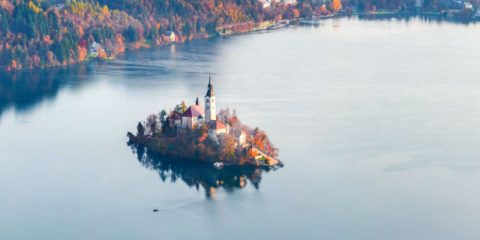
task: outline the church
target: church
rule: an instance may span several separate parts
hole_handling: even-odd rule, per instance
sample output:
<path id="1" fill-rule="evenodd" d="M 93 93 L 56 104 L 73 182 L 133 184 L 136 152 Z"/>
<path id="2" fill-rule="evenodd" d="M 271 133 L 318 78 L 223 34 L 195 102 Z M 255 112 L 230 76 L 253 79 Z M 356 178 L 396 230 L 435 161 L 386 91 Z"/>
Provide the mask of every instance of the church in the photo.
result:
<path id="1" fill-rule="evenodd" d="M 205 110 L 200 105 L 197 97 L 195 104 L 188 107 L 184 113 L 180 116 L 176 116 L 175 122 L 175 126 L 181 129 L 190 129 L 198 127 L 207 124 L 211 133 L 221 134 L 225 134 L 229 133 L 229 126 L 225 123 L 217 119 L 216 106 L 216 98 L 213 85 L 210 76 L 209 81 L 205 98 Z"/>

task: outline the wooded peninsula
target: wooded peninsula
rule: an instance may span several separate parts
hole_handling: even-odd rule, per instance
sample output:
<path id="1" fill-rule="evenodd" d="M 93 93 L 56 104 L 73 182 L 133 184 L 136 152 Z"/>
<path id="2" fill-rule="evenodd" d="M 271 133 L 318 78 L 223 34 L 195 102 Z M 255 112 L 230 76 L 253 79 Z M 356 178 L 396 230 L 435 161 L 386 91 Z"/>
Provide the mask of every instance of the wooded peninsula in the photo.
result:
<path id="1" fill-rule="evenodd" d="M 476 9 L 480 4 L 479 0 L 470 1 L 460 0 L 331 0 L 320 1 L 312 0 L 281 0 L 277 1 L 261 0 L 146 0 L 139 1 L 132 0 L 0 0 L 0 70 L 11 71 L 15 70 L 64 66 L 94 59 L 103 60 L 111 59 L 128 49 L 145 48 L 221 35 L 226 35 L 264 29 L 273 29 L 290 21 L 298 22 L 302 20 L 355 14 L 418 13 L 472 21 L 478 18 Z"/>

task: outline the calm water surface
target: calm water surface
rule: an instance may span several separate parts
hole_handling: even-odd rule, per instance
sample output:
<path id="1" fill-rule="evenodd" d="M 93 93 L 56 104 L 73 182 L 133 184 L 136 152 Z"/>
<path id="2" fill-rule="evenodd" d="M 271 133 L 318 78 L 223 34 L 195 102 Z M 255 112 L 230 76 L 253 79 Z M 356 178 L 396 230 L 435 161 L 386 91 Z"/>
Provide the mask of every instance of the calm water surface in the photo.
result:
<path id="1" fill-rule="evenodd" d="M 0 239 L 368 239 L 480 239 L 480 161 L 480 25 L 463 25 L 412 20 L 361 21 L 353 19 L 326 20 L 317 27 L 296 27 L 267 33 L 251 34 L 129 53 L 110 63 L 85 65 L 62 70 L 38 71 L 0 77 Z M 126 145 L 126 132 L 134 130 L 137 122 L 151 113 L 185 100 L 191 103 L 205 94 L 208 73 L 212 73 L 219 107 L 233 107 L 245 123 L 264 128 L 278 148 L 285 167 L 277 171 L 260 173 L 243 188 L 219 189 L 209 198 L 201 182 L 197 188 L 188 181 L 199 172 L 180 171 L 180 177 L 176 178 L 173 170 L 160 173 L 152 166 L 138 161 L 137 156 Z"/>

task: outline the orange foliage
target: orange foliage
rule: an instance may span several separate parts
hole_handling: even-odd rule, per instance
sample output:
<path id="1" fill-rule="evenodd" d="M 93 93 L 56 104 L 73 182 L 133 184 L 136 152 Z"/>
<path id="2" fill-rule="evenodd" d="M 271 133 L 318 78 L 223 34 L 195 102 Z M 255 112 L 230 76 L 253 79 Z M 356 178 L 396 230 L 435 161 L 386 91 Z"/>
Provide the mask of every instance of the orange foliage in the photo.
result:
<path id="1" fill-rule="evenodd" d="M 109 10 L 107 5 L 104 5 L 102 9 L 102 14 L 105 15 L 109 15 Z"/>
<path id="2" fill-rule="evenodd" d="M 76 33 L 79 38 L 82 38 L 83 37 L 85 33 L 84 34 L 84 30 L 82 26 L 79 25 L 75 27 Z"/>
<path id="3" fill-rule="evenodd" d="M 98 58 L 105 59 L 107 58 L 107 55 L 104 49 L 103 48 L 99 48 L 98 51 Z"/>
<path id="4" fill-rule="evenodd" d="M 123 52 L 125 51 L 124 38 L 121 34 L 117 34 L 115 37 L 115 42 L 117 46 L 117 52 Z"/>
<path id="5" fill-rule="evenodd" d="M 261 150 L 264 151 L 265 145 L 266 134 L 263 131 L 259 131 L 254 137 L 253 142 L 255 146 L 256 147 Z"/>
<path id="6" fill-rule="evenodd" d="M 0 7 L 6 10 L 11 13 L 11 11 L 12 13 L 15 7 L 10 1 L 2 0 L 0 2 Z"/>
<path id="7" fill-rule="evenodd" d="M 337 11 L 341 10 L 342 7 L 341 0 L 333 0 L 332 5 L 333 10 L 336 12 L 339 12 Z"/>
<path id="8" fill-rule="evenodd" d="M 320 8 L 321 13 L 325 15 L 328 14 L 328 11 L 324 3 Z"/>
<path id="9" fill-rule="evenodd" d="M 12 69 L 17 69 L 18 65 L 17 67 L 17 63 L 16 60 L 12 60 L 10 67 Z"/>
<path id="10" fill-rule="evenodd" d="M 208 135 L 209 134 L 205 133 L 201 135 L 198 140 L 200 144 L 201 143 L 202 143 L 207 139 Z"/>
<path id="11" fill-rule="evenodd" d="M 293 14 L 294 18 L 299 18 L 300 17 L 300 13 L 298 9 L 293 9 Z"/>
<path id="12" fill-rule="evenodd" d="M 251 158 L 255 158 L 257 156 L 257 152 L 253 149 L 249 149 L 247 155 L 248 153 L 248 157 Z"/>
<path id="13" fill-rule="evenodd" d="M 79 46 L 78 47 L 78 61 L 84 61 L 86 59 L 87 55 L 87 49 L 83 47 Z"/>
<path id="14" fill-rule="evenodd" d="M 49 35 L 45 35 L 43 38 L 43 42 L 47 45 L 51 45 L 53 42 L 50 37 Z"/>

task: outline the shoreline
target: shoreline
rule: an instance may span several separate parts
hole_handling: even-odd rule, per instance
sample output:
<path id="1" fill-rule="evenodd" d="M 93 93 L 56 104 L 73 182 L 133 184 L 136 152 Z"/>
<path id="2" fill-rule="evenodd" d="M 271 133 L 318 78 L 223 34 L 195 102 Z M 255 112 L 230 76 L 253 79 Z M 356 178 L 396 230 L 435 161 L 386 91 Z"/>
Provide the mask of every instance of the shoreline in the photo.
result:
<path id="1" fill-rule="evenodd" d="M 59 69 L 67 69 L 70 67 L 97 62 L 106 62 L 115 61 L 119 55 L 121 55 L 128 51 L 135 51 L 141 49 L 159 48 L 171 46 L 177 44 L 184 44 L 188 42 L 192 42 L 198 40 L 202 40 L 240 35 L 257 32 L 272 31 L 292 26 L 314 26 L 319 25 L 321 21 L 337 18 L 345 18 L 356 17 L 360 20 L 386 20 L 397 17 L 406 18 L 416 18 L 429 19 L 454 23 L 461 24 L 475 24 L 479 21 L 472 18 L 467 20 L 454 18 L 449 18 L 445 12 L 409 12 L 387 11 L 380 11 L 376 12 L 343 13 L 318 16 L 313 16 L 309 18 L 288 19 L 276 21 L 251 22 L 247 22 L 225 25 L 217 28 L 215 34 L 201 34 L 196 37 L 192 36 L 188 39 L 168 43 L 160 45 L 149 44 L 147 39 L 137 42 L 128 44 L 123 51 L 115 54 L 104 59 L 100 58 L 94 58 L 90 57 L 83 61 L 63 65 L 43 67 L 27 68 L 8 70 L 5 68 L 0 69 L 0 72 L 11 74 L 38 70 Z"/>
<path id="2" fill-rule="evenodd" d="M 208 159 L 199 158 L 194 156 L 186 155 L 179 152 L 175 152 L 160 150 L 157 146 L 159 141 L 165 141 L 164 139 L 158 138 L 145 139 L 134 135 L 129 132 L 127 135 L 129 139 L 127 145 L 132 148 L 143 148 L 149 155 L 172 160 L 176 161 L 179 163 L 186 163 L 201 164 L 206 166 L 213 167 L 215 163 L 222 162 L 222 166 L 236 168 L 252 168 L 269 169 L 273 169 L 282 168 L 284 165 L 284 163 L 276 159 L 277 162 L 270 164 L 265 164 L 260 161 L 248 162 L 243 164 L 239 164 L 232 160 L 223 161 L 215 161 Z"/>

